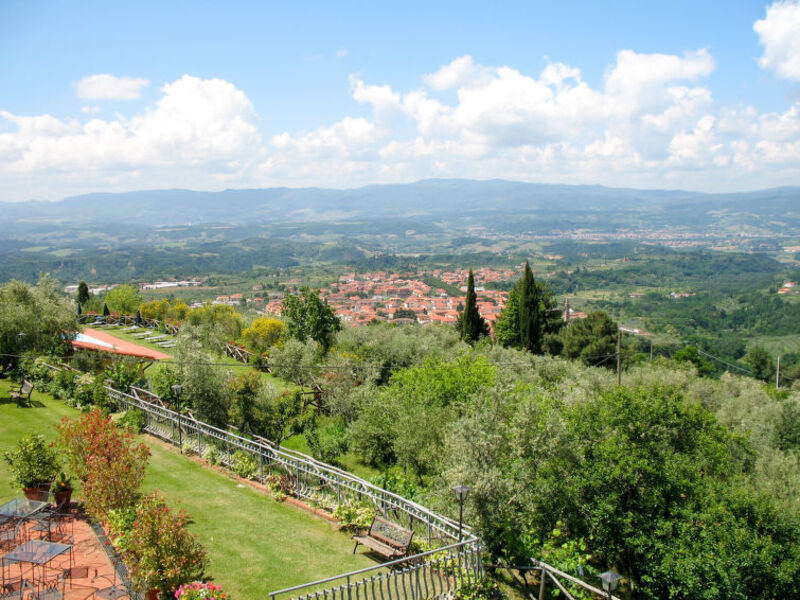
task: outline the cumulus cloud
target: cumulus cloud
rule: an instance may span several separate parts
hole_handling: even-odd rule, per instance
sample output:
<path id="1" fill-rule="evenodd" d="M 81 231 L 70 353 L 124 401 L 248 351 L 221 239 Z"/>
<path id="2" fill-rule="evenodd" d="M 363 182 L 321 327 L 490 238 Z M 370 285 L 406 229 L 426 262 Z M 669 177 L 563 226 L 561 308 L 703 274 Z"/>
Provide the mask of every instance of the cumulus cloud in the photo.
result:
<path id="1" fill-rule="evenodd" d="M 800 103 L 766 114 L 747 106 L 718 106 L 704 81 L 714 70 L 713 56 L 704 48 L 673 55 L 619 51 L 597 86 L 588 84 L 577 66 L 551 60 L 537 73 L 527 73 L 507 65 L 481 65 L 470 56 L 461 56 L 422 78 L 417 88 L 401 89 L 354 74 L 349 78 L 352 101 L 368 109 L 366 114 L 344 116 L 332 123 L 308 130 L 259 133 L 259 117 L 247 96 L 228 81 L 185 76 L 160 88 L 158 100 L 135 114 L 105 120 L 90 112 L 79 119 L 61 119 L 48 115 L 25 116 L 0 111 L 0 189 L 13 190 L 13 199 L 54 198 L 85 191 L 168 187 L 218 188 L 280 185 L 346 187 L 371 183 L 410 181 L 428 177 L 504 178 L 531 181 L 604 184 L 637 187 L 671 187 L 717 191 L 795 184 L 800 180 Z"/>
<path id="2" fill-rule="evenodd" d="M 716 107 L 710 89 L 701 84 L 716 68 L 710 51 L 701 48 L 676 55 L 639 53 L 622 49 L 607 69 L 601 86 L 592 87 L 583 80 L 579 67 L 551 61 L 535 76 L 507 66 L 480 66 L 470 55 L 459 57 L 423 78 L 421 87 L 404 91 L 351 76 L 352 98 L 373 108 L 373 120 L 360 123 L 360 130 L 370 134 L 354 137 L 345 126 L 347 121 L 301 134 L 285 133 L 273 140 L 269 159 L 261 163 L 262 176 L 291 184 L 291 165 L 314 165 L 302 173 L 318 185 L 356 185 L 374 181 L 398 181 L 430 177 L 501 177 L 526 180 L 601 183 L 612 185 L 683 187 L 712 190 L 760 187 L 795 181 L 800 174 L 799 104 L 782 113 L 761 114 L 749 107 Z M 436 94 L 450 89 L 455 92 L 456 101 L 445 102 Z"/>
<path id="3" fill-rule="evenodd" d="M 766 18 L 755 22 L 754 29 L 759 36 L 761 42 L 764 47 L 764 53 L 759 59 L 759 64 L 762 68 L 774 71 L 779 77 L 796 81 L 800 81 L 800 1 L 783 1 L 774 3 L 767 8 Z"/>
<path id="4" fill-rule="evenodd" d="M 140 98 L 142 88 L 149 86 L 149 80 L 141 78 L 119 77 L 109 74 L 97 74 L 85 77 L 76 84 L 76 93 L 79 98 L 91 100 L 131 100 Z"/>
<path id="5" fill-rule="evenodd" d="M 76 119 L 59 119 L 49 115 L 21 116 L 0 110 L 0 132 L 3 120 L 17 129 L 0 134 L 0 178 L 5 181 L 25 181 L 50 187 L 49 194 L 34 188 L 23 193 L 55 197 L 67 195 L 64 191 L 93 185 L 97 189 L 114 189 L 123 180 L 129 188 L 169 185 L 212 186 L 237 179 L 246 169 L 248 164 L 258 160 L 262 142 L 257 127 L 258 118 L 247 96 L 230 83 L 217 79 L 200 79 L 187 75 L 162 87 L 160 99 L 141 113 L 129 118 L 119 117 L 113 120 L 94 118 L 82 123 Z"/>

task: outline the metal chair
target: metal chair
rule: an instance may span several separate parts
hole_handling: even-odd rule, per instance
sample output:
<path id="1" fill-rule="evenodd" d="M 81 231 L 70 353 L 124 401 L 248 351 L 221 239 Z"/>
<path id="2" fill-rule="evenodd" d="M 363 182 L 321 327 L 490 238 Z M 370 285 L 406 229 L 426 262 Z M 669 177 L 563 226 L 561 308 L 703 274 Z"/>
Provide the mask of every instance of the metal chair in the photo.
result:
<path id="1" fill-rule="evenodd" d="M 12 597 L 14 596 L 21 597 L 22 593 L 21 591 L 25 580 L 21 578 L 17 578 L 15 579 L 6 579 L 0 588 L 0 598 Z"/>
<path id="2" fill-rule="evenodd" d="M 30 593 L 29 600 L 63 600 L 65 593 L 65 581 L 62 575 L 58 575 L 55 579 L 47 581 L 36 587 L 32 586 L 27 580 L 23 582 L 23 594 L 26 589 Z"/>
<path id="3" fill-rule="evenodd" d="M 72 589 L 74 579 L 90 579 L 91 572 L 95 572 L 91 578 L 92 583 L 97 578 L 98 572 L 96 567 L 82 566 L 76 566 L 67 568 L 62 571 L 62 575 L 65 580 L 69 580 L 70 589 Z M 96 587 L 90 586 L 96 591 Z"/>
<path id="4" fill-rule="evenodd" d="M 112 585 L 104 588 L 98 589 L 93 594 L 92 598 L 98 598 L 102 600 L 117 600 L 126 597 L 130 597 L 130 592 L 125 586 L 117 583 L 117 566 L 120 561 L 120 557 L 115 557 L 112 562 L 113 576 L 113 580 Z M 96 575 L 92 582 L 99 577 L 102 579 L 108 579 L 108 577 L 104 575 Z"/>
<path id="5" fill-rule="evenodd" d="M 0 600 L 21 600 L 23 596 L 24 586 L 27 580 L 23 579 L 17 579 L 13 581 L 6 581 L 6 583 L 0 587 Z"/>
<path id="6" fill-rule="evenodd" d="M 0 548 L 13 548 L 25 542 L 27 530 L 25 520 L 18 520 L 13 527 L 7 527 L 1 530 L 0 531 Z"/>

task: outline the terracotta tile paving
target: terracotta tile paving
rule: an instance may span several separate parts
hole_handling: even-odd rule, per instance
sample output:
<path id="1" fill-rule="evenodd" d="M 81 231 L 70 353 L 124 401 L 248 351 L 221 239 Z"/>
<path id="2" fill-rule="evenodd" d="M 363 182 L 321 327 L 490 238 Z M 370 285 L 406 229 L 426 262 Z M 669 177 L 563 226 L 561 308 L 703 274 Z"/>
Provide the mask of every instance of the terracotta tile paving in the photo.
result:
<path id="1" fill-rule="evenodd" d="M 82 600 L 93 597 L 95 591 L 111 586 L 115 582 L 112 564 L 105 552 L 99 539 L 83 514 L 76 514 L 73 508 L 73 521 L 72 526 L 66 525 L 66 536 L 54 534 L 51 541 L 70 544 L 70 537 L 73 541 L 72 567 L 89 567 L 89 577 L 67 579 L 65 589 L 65 600 Z M 70 556 L 68 552 L 53 560 L 47 572 L 47 577 L 55 577 L 61 570 L 70 566 Z M 5 569 L 5 576 L 12 579 L 19 579 L 19 567 L 15 564 L 6 564 Z M 30 577 L 30 564 L 23 568 L 23 577 Z M 30 539 L 38 539 L 35 533 Z M 120 583 L 117 577 L 116 584 Z M 95 577 L 95 568 L 97 573 Z"/>

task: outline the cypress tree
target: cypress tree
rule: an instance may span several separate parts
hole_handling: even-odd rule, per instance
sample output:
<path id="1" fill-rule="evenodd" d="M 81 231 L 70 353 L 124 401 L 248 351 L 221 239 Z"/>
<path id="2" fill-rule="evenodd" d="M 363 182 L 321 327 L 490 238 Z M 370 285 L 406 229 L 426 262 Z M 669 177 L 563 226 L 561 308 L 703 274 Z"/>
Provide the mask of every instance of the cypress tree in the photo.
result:
<path id="1" fill-rule="evenodd" d="M 79 305 L 85 305 L 89 301 L 90 297 L 90 293 L 87 285 L 85 281 L 81 281 L 78 286 L 77 295 L 77 300 Z"/>
<path id="2" fill-rule="evenodd" d="M 474 278 L 472 270 L 470 268 L 468 279 L 465 306 L 463 311 L 460 316 L 459 325 L 461 339 L 468 343 L 472 344 L 480 338 L 488 334 L 488 325 L 478 312 L 477 305 L 477 297 L 474 290 Z"/>
<path id="3" fill-rule="evenodd" d="M 110 312 L 108 307 L 106 303 L 104 303 L 102 313 L 104 317 L 106 317 L 110 315 Z"/>
<path id="4" fill-rule="evenodd" d="M 543 307 L 540 306 L 541 302 L 540 294 L 528 262 L 526 261 L 520 292 L 519 303 L 519 315 L 518 320 L 520 345 L 524 348 L 535 354 L 541 353 L 543 337 Z"/>

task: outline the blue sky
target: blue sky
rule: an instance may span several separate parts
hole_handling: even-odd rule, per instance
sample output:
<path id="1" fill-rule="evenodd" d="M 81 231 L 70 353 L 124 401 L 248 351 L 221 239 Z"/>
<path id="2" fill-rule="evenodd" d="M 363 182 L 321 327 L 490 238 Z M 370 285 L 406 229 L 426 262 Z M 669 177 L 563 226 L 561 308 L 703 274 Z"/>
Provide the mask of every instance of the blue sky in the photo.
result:
<path id="1" fill-rule="evenodd" d="M 500 177 L 533 181 L 730 191 L 800 183 L 800 4 L 796 2 L 636 2 L 476 3 L 63 2 L 0 2 L 0 200 L 57 199 L 76 193 L 169 187 L 212 189 L 279 185 L 343 187 L 435 177 Z"/>

